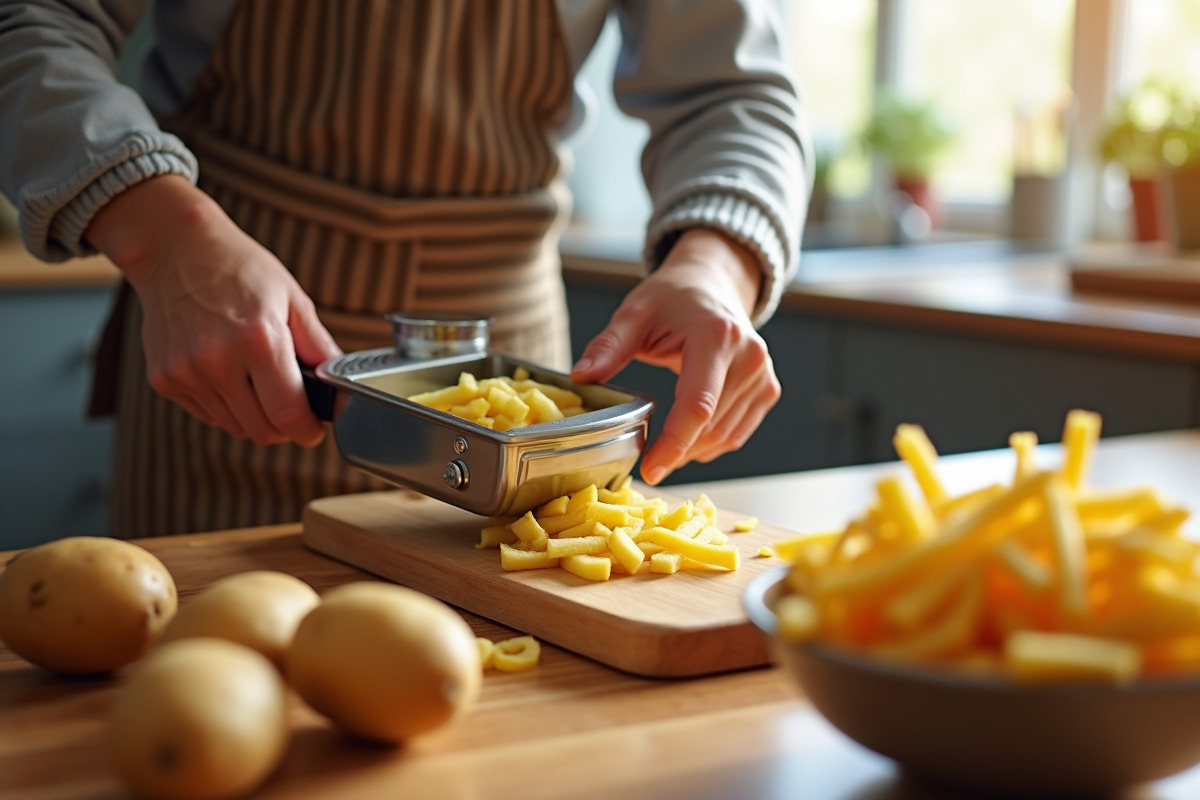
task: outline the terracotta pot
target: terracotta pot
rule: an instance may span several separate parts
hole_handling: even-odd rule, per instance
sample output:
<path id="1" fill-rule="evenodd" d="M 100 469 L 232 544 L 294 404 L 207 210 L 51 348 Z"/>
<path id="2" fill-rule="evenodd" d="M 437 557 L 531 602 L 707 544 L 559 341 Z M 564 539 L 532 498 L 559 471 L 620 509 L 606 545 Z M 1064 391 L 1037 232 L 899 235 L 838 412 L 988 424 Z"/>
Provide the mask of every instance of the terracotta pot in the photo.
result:
<path id="1" fill-rule="evenodd" d="M 914 178 L 896 177 L 895 182 L 896 190 L 905 194 L 911 199 L 914 204 L 922 209 L 928 214 L 932 227 L 938 227 L 942 220 L 942 211 L 941 206 L 928 180 L 921 178 Z"/>
<path id="2" fill-rule="evenodd" d="M 1167 171 L 1165 177 L 1165 197 L 1171 242 L 1177 250 L 1200 250 L 1200 166 L 1189 166 Z"/>
<path id="3" fill-rule="evenodd" d="M 1160 241 L 1166 239 L 1166 233 L 1162 197 L 1162 182 L 1158 176 L 1151 177 L 1129 177 L 1132 202 L 1131 208 L 1134 230 L 1134 240 L 1140 242 Z"/>

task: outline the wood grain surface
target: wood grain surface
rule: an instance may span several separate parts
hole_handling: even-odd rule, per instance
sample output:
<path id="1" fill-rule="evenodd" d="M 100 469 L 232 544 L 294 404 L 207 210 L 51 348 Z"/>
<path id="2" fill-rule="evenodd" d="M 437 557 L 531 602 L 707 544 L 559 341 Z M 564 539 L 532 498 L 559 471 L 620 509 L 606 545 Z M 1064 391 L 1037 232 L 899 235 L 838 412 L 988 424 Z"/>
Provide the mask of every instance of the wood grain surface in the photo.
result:
<path id="1" fill-rule="evenodd" d="M 254 800 L 433 798 L 452 800 L 613 800 L 963 800 L 963 796 L 921 784 L 898 771 L 892 763 L 850 742 L 811 708 L 788 675 L 773 666 L 679 680 L 640 678 L 548 644 L 535 671 L 513 674 L 486 672 L 480 701 L 466 717 L 403 748 L 379 748 L 340 735 L 296 698 L 291 702 L 294 737 L 280 771 L 250 797 Z M 0 797 L 4 800 L 130 800 L 107 762 L 105 717 L 111 700 L 127 671 L 101 679 L 67 679 L 44 673 L 0 646 Z M 370 575 L 304 548 L 299 525 L 144 540 L 138 543 L 157 554 L 175 577 L 183 604 L 219 577 L 254 569 L 274 569 L 294 574 L 320 591 Z M 752 510 L 781 524 L 805 529 L 838 523 L 857 507 L 887 464 L 705 485 L 721 506 Z M 1097 485 L 1152 484 L 1193 508 L 1195 464 L 1200 463 L 1200 432 L 1180 432 L 1102 442 L 1097 454 Z M 1012 470 L 1009 452 L 947 457 L 946 480 L 963 488 Z M 1122 800 L 1194 800 L 1200 796 L 1200 767 L 1122 796 Z M 521 632 L 463 611 L 475 634 L 501 640 Z"/>
<path id="2" fill-rule="evenodd" d="M 498 549 L 475 549 L 485 518 L 409 492 L 391 491 L 318 499 L 304 513 L 304 543 L 314 550 L 619 669 L 641 675 L 660 677 L 694 676 L 762 665 L 770 660 L 764 641 L 742 611 L 741 594 L 753 576 L 783 563 L 777 558 L 757 557 L 758 548 L 793 534 L 766 523 L 747 533 L 732 533 L 734 522 L 746 516 L 720 510 L 717 523 L 739 549 L 741 564 L 737 570 L 687 569 L 672 575 L 652 574 L 646 564 L 636 575 L 615 574 L 605 582 L 586 581 L 558 568 L 508 572 L 501 568 Z M 648 497 L 662 497 L 674 506 L 683 499 L 643 486 L 637 488 Z"/>

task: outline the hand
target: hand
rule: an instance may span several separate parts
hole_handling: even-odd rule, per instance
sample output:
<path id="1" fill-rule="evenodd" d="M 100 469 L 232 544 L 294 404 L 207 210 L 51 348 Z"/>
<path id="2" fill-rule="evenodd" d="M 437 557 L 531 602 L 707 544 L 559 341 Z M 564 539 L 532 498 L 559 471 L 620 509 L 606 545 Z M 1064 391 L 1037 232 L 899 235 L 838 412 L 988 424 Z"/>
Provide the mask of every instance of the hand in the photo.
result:
<path id="1" fill-rule="evenodd" d="M 627 295 L 606 328 L 590 342 L 570 375 L 576 382 L 608 381 L 634 359 L 673 370 L 678 376 L 674 401 L 660 435 L 644 455 L 640 472 L 648 483 L 657 484 L 672 471 L 691 461 L 708 462 L 743 445 L 782 393 L 765 343 L 753 328 L 750 317 L 761 280 L 758 264 L 748 251 L 718 232 L 697 227 L 682 234 L 662 264 Z"/>
<path id="2" fill-rule="evenodd" d="M 144 309 L 143 338 L 149 380 L 154 389 L 206 423 L 264 445 L 292 441 L 309 447 L 321 442 L 325 431 L 308 406 L 296 358 L 313 365 L 341 353 L 318 319 L 313 304 L 283 265 L 268 251 L 240 230 L 209 197 L 179 176 L 161 176 L 141 183 L 115 197 L 98 213 L 87 231 L 88 240 L 124 270 Z"/>

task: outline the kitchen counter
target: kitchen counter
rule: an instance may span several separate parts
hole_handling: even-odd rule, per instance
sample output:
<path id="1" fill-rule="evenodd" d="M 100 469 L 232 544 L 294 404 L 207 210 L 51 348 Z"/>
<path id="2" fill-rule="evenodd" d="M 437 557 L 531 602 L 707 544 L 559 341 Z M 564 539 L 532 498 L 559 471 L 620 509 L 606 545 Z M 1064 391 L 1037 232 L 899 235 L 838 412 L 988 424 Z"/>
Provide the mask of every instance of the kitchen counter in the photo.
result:
<path id="1" fill-rule="evenodd" d="M 1004 241 L 976 241 L 917 245 L 805 251 L 798 274 L 785 291 L 780 310 L 798 312 L 1024 342 L 1084 348 L 1158 358 L 1194 361 L 1200 359 L 1200 316 L 1195 305 L 1072 292 L 1068 257 L 1061 254 L 1029 252 Z M 564 237 L 564 275 L 571 281 L 622 288 L 632 286 L 642 274 L 637 251 L 626 236 L 606 237 L 576 229 Z M 1101 252 L 1138 252 L 1134 246 L 1106 245 L 1096 248 Z"/>
<path id="2" fill-rule="evenodd" d="M 1045 441 L 1056 441 L 1067 409 L 1081 407 L 1102 412 L 1110 436 L 1200 427 L 1200 308 L 1195 304 L 1072 291 L 1071 266 L 1076 257 L 1033 251 L 1002 240 L 974 240 L 882 247 L 806 251 L 774 317 L 762 327 L 784 395 L 744 447 L 709 464 L 688 464 L 669 480 L 687 483 L 759 476 L 891 460 L 891 435 L 899 423 L 920 422 L 943 453 L 964 453 L 1002 446 L 1011 430 L 1032 429 Z M 603 328 L 641 272 L 632 240 L 573 228 L 563 240 L 564 266 L 575 353 Z M 635 362 L 614 381 L 655 398 L 658 407 L 650 428 L 654 437 L 674 397 L 674 375 Z M 1131 245 L 1113 244 L 1087 249 L 1137 261 L 1141 251 Z"/>
<path id="3" fill-rule="evenodd" d="M 115 285 L 120 277 L 120 272 L 107 258 L 100 256 L 70 260 L 62 263 L 50 264 L 38 260 L 28 253 L 17 238 L 0 238 L 0 290 L 27 289 L 46 289 L 58 287 L 99 287 Z"/>
<path id="4" fill-rule="evenodd" d="M 945 800 L 950 797 L 907 782 L 888 761 L 852 744 L 815 713 L 780 669 L 766 668 L 691 680 L 648 680 L 625 675 L 551 646 L 536 671 L 520 674 L 486 673 L 481 701 L 467 717 L 398 751 L 355 743 L 332 732 L 320 718 L 297 703 L 294 710 L 296 736 L 282 770 L 254 797 L 372 799 L 381 797 L 452 798 L 704 798 L 840 800 Z M 0 798 L 125 798 L 103 759 L 104 715 L 116 681 L 57 679 L 40 672 L 0 648 Z M 144 540 L 175 575 L 183 600 L 218 577 L 249 569 L 279 569 L 299 576 L 321 591 L 366 575 L 304 549 L 296 525 Z M 719 505 L 802 531 L 838 525 L 861 509 L 877 477 L 895 463 L 691 486 L 709 492 Z M 1092 482 L 1097 485 L 1154 485 L 1191 509 L 1200 505 L 1193 476 L 1200 459 L 1200 432 L 1180 432 L 1104 440 L 1098 450 Z M 944 458 L 941 472 L 953 490 L 1008 478 L 1013 465 L 1010 452 L 995 451 Z M 1137 797 L 1173 800 L 1200 797 L 1200 768 L 1161 782 Z M 512 633 L 483 618 L 467 616 L 478 635 L 502 638 Z M 1045 446 L 1038 455 L 1044 466 L 1055 464 L 1056 447 Z"/>

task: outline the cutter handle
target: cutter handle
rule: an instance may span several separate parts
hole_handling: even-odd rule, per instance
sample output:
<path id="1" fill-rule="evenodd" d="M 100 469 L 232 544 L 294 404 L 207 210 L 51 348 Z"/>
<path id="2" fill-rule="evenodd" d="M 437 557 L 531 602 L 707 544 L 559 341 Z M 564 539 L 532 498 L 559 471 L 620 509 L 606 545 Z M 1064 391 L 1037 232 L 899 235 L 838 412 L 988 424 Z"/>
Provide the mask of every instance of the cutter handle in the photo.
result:
<path id="1" fill-rule="evenodd" d="M 333 421 L 336 396 L 336 389 L 331 385 L 325 382 L 317 375 L 314 367 L 306 365 L 297 358 L 297 363 L 301 372 L 305 393 L 312 411 L 319 420 L 328 422 Z"/>

